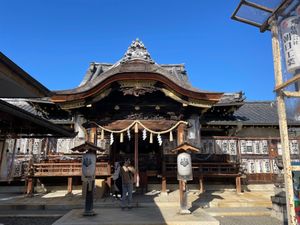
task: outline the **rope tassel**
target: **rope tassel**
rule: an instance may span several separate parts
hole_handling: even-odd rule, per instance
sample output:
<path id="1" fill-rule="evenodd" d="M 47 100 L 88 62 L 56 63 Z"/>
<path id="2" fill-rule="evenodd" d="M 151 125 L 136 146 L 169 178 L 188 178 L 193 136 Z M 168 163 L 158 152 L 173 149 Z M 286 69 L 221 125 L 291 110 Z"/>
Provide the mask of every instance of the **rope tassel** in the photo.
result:
<path id="1" fill-rule="evenodd" d="M 127 134 L 129 141 L 131 138 L 130 129 L 127 130 Z"/>
<path id="2" fill-rule="evenodd" d="M 170 142 L 171 141 L 175 140 L 173 139 L 173 135 L 172 131 L 170 131 L 169 138 Z"/>
<path id="3" fill-rule="evenodd" d="M 150 133 L 150 139 L 149 143 L 151 143 L 152 145 L 153 141 L 153 133 Z"/>
<path id="4" fill-rule="evenodd" d="M 101 138 L 99 139 L 104 140 L 104 129 L 102 129 L 101 132 Z"/>
<path id="5" fill-rule="evenodd" d="M 162 144 L 162 139 L 160 134 L 157 135 L 157 140 L 159 144 L 160 147 Z"/>
<path id="6" fill-rule="evenodd" d="M 135 133 L 138 133 L 138 123 L 135 123 Z"/>
<path id="7" fill-rule="evenodd" d="M 124 139 L 123 133 L 120 133 L 120 143 L 123 143 Z"/>
<path id="8" fill-rule="evenodd" d="M 110 145 L 112 145 L 114 141 L 113 133 L 111 133 L 110 136 Z"/>
<path id="9" fill-rule="evenodd" d="M 142 133 L 143 140 L 146 140 L 147 136 L 147 132 L 145 128 Z"/>

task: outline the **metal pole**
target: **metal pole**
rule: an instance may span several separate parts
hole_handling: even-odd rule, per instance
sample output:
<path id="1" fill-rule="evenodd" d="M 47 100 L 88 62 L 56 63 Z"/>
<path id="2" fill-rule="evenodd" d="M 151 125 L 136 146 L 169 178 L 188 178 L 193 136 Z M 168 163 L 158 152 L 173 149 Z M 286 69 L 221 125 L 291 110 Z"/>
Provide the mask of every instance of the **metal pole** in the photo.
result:
<path id="1" fill-rule="evenodd" d="M 288 130 L 287 125 L 286 114 L 286 110 L 283 93 L 277 91 L 277 102 L 279 121 L 280 134 L 282 149 L 283 149 L 282 153 L 284 169 L 284 176 L 286 196 L 287 216 L 289 225 L 297 225 L 295 213 L 294 196 L 292 175 L 291 170 L 291 166 L 289 145 Z M 273 55 L 275 78 L 276 87 L 277 86 L 283 83 L 282 77 L 281 58 L 278 33 L 278 29 L 275 19 L 272 23 L 271 31 L 272 33 L 272 43 Z"/>

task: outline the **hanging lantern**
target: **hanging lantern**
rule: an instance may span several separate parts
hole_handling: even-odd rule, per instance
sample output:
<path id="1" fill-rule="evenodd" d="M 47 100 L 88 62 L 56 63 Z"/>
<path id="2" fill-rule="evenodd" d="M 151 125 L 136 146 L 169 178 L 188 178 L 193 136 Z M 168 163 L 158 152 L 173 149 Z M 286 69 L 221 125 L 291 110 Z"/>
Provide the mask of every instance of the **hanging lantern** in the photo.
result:
<path id="1" fill-rule="evenodd" d="M 120 143 L 123 143 L 124 139 L 123 133 L 120 133 Z"/>
<path id="2" fill-rule="evenodd" d="M 175 140 L 173 139 L 173 135 L 172 131 L 170 131 L 169 138 L 170 142 L 171 141 Z"/>
<path id="3" fill-rule="evenodd" d="M 112 145 L 114 141 L 113 133 L 111 133 L 110 136 L 110 145 Z"/>
<path id="4" fill-rule="evenodd" d="M 135 133 L 138 133 L 138 123 L 135 123 L 135 129 L 134 127 L 135 131 L 134 129 Z"/>
<path id="5" fill-rule="evenodd" d="M 101 138 L 99 139 L 104 140 L 104 129 L 102 129 L 101 132 Z"/>
<path id="6" fill-rule="evenodd" d="M 131 138 L 130 129 L 127 130 L 127 134 L 129 141 Z"/>
<path id="7" fill-rule="evenodd" d="M 147 136 L 147 132 L 145 128 L 143 131 L 143 140 L 146 140 Z"/>
<path id="8" fill-rule="evenodd" d="M 152 145 L 153 141 L 153 133 L 150 133 L 150 139 L 149 143 L 151 143 Z"/>

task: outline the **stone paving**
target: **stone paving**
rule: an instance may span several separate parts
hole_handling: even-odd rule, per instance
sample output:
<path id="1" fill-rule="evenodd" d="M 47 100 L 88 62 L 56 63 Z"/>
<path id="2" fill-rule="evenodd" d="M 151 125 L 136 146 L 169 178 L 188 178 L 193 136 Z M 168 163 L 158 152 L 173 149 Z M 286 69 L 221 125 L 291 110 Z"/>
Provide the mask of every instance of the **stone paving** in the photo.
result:
<path id="1" fill-rule="evenodd" d="M 233 217 L 229 216 L 231 217 L 215 217 L 216 219 L 220 221 L 220 225 L 282 225 L 284 224 L 280 221 L 274 218 L 266 216 L 254 216 L 248 217 L 250 216 L 243 216 Z"/>
<path id="2" fill-rule="evenodd" d="M 13 217 L 1 217 L 0 220 L 0 224 L 7 225 L 50 225 L 54 223 L 57 219 L 60 219 L 57 217 Z"/>
<path id="3" fill-rule="evenodd" d="M 241 194 L 231 191 L 208 191 L 200 195 L 197 190 L 191 190 L 188 194 L 188 200 L 192 207 L 208 208 L 212 208 L 216 207 L 220 208 L 237 207 L 271 207 L 270 197 L 272 193 L 260 191 L 254 192 L 245 192 Z M 73 197 L 65 197 L 66 191 L 56 191 L 44 194 L 37 194 L 33 197 L 27 197 L 24 195 L 0 196 L 0 209 L 4 209 L 6 207 L 10 207 L 13 209 L 25 207 L 35 209 L 35 208 L 56 209 L 75 209 L 81 207 L 83 204 L 83 199 L 80 191 L 74 191 Z M 162 194 L 158 191 L 153 190 L 143 195 L 139 194 L 134 194 L 133 199 L 136 206 L 152 206 L 150 205 L 173 206 L 179 203 L 179 195 L 178 191 L 173 191 L 168 194 Z M 95 207 L 118 207 L 121 202 L 112 196 L 108 196 L 103 198 L 96 198 L 94 203 Z"/>
<path id="4" fill-rule="evenodd" d="M 76 209 L 71 211 L 55 222 L 53 225 L 96 225 L 100 224 L 105 225 L 112 225 L 116 224 L 125 225 L 162 225 L 166 224 L 171 225 L 220 225 L 219 221 L 215 219 L 201 209 L 198 209 L 191 214 L 185 215 L 180 215 L 176 207 L 148 207 L 144 208 L 137 208 L 122 210 L 118 208 L 107 208 L 95 209 L 96 215 L 87 217 L 82 215 L 82 210 Z"/>
<path id="5" fill-rule="evenodd" d="M 239 194 L 233 191 L 207 191 L 203 194 L 199 194 L 198 190 L 189 190 L 188 197 L 192 212 L 200 210 L 207 214 L 216 218 L 221 221 L 220 225 L 252 225 L 256 224 L 273 225 L 283 224 L 279 221 L 269 217 L 271 205 L 270 197 L 272 193 L 268 191 L 256 191 L 246 192 Z M 46 222 L 49 215 L 49 222 L 39 224 L 52 224 L 54 216 L 56 218 L 65 214 L 72 209 L 83 209 L 84 201 L 80 191 L 74 191 L 73 197 L 65 197 L 66 191 L 55 191 L 44 194 L 37 194 L 33 197 L 27 197 L 21 194 L 17 195 L 0 194 L 0 225 L 4 221 L 13 221 L 4 224 L 16 224 L 17 218 L 25 221 L 25 218 L 38 217 L 41 221 L 43 216 Z M 174 212 L 178 211 L 179 201 L 179 195 L 178 191 L 172 191 L 167 194 L 162 194 L 158 191 L 153 190 L 143 195 L 134 193 L 134 203 L 137 208 L 133 210 L 158 209 L 173 207 Z M 94 204 L 96 210 L 106 209 L 107 210 L 115 210 L 119 211 L 120 200 L 110 195 L 103 198 L 96 198 Z M 30 225 L 30 223 L 22 223 Z M 35 225 L 34 221 L 32 224 Z"/>
<path id="6" fill-rule="evenodd" d="M 276 219 L 265 216 L 257 216 L 245 217 L 238 216 L 240 217 L 215 217 L 216 219 L 220 221 L 220 225 L 283 225 L 283 223 Z M 0 223 L 7 225 L 25 225 L 23 224 L 30 225 L 50 225 L 54 223 L 54 222 L 60 218 L 56 217 L 42 217 L 44 218 L 36 217 L 18 217 L 14 218 L 8 217 L 10 218 L 0 218 Z"/>

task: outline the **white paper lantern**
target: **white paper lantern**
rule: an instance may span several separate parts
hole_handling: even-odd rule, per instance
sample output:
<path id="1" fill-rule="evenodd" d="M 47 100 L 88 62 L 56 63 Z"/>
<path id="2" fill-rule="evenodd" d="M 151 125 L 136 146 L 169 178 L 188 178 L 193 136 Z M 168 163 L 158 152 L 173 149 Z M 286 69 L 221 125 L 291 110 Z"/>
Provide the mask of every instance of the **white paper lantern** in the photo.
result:
<path id="1" fill-rule="evenodd" d="M 191 155 L 185 152 L 178 154 L 177 159 L 177 164 L 178 172 L 179 176 L 188 176 L 192 174 L 192 168 Z"/>

